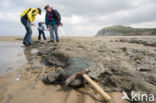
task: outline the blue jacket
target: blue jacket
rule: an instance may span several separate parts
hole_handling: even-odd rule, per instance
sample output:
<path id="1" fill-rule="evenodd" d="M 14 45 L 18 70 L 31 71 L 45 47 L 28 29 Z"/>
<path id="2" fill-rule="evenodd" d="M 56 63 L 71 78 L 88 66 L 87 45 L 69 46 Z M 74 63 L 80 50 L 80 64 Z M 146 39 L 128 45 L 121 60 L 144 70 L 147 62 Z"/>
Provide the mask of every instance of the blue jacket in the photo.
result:
<path id="1" fill-rule="evenodd" d="M 39 22 L 38 25 L 38 30 L 44 31 L 45 29 L 44 24 L 46 23 L 42 22 Z"/>

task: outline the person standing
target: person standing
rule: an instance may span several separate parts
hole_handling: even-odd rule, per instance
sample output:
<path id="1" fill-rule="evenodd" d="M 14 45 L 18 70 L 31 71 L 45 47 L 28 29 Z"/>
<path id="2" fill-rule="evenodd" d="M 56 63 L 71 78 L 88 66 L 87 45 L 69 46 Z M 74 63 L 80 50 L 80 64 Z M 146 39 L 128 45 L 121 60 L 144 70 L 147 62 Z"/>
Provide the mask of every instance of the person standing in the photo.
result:
<path id="1" fill-rule="evenodd" d="M 42 22 L 39 22 L 38 25 L 38 29 L 39 33 L 38 40 L 41 40 L 41 34 L 43 37 L 45 41 L 46 39 L 46 37 L 44 31 L 45 29 L 44 24 L 46 23 Z"/>
<path id="2" fill-rule="evenodd" d="M 26 30 L 26 32 L 23 42 L 24 45 L 27 46 L 31 45 L 31 42 L 32 30 L 31 26 L 35 25 L 33 23 L 33 22 L 35 19 L 37 14 L 40 14 L 41 16 L 41 9 L 39 8 L 29 8 L 25 10 L 21 13 L 21 22 L 24 26 Z"/>
<path id="3" fill-rule="evenodd" d="M 56 41 L 59 42 L 58 30 L 58 26 L 60 26 L 61 25 L 62 27 L 61 18 L 61 17 L 57 10 L 54 9 L 48 5 L 46 5 L 44 9 L 46 10 L 45 22 L 48 29 L 49 29 L 50 33 L 50 42 L 54 42 L 54 31 L 55 33 Z"/>

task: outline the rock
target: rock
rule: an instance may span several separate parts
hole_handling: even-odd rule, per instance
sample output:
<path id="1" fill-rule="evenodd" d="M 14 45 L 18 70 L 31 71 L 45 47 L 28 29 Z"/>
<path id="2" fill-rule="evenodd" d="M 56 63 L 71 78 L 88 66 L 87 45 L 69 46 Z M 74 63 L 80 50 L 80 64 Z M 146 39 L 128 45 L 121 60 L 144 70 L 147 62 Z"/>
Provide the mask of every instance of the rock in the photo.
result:
<path id="1" fill-rule="evenodd" d="M 156 47 L 156 42 L 154 38 L 148 38 L 141 40 L 140 40 L 136 38 L 129 38 L 131 39 L 127 38 L 121 38 L 118 40 L 114 40 L 117 42 L 126 42 L 131 43 L 142 44 L 146 46 Z"/>
<path id="2" fill-rule="evenodd" d="M 88 75 L 93 78 L 96 79 L 98 79 L 98 76 L 100 76 L 100 74 L 105 72 L 105 70 L 103 64 L 99 62 L 96 63 L 95 61 L 89 60 L 78 58 L 72 58 L 70 59 L 69 59 L 68 63 L 69 63 L 68 67 L 65 69 L 64 74 L 65 75 L 69 76 L 70 75 L 75 74 L 73 73 L 84 71 L 82 70 L 89 69 L 91 71 Z"/>
<path id="3" fill-rule="evenodd" d="M 141 61 L 140 60 L 136 60 L 136 64 L 141 64 Z"/>
<path id="4" fill-rule="evenodd" d="M 70 86 L 74 87 L 78 87 L 82 86 L 86 83 L 83 77 L 77 77 L 75 80 L 70 83 Z"/>
<path id="5" fill-rule="evenodd" d="M 55 72 L 48 72 L 47 77 L 47 78 L 50 83 L 54 83 L 56 81 L 60 74 Z"/>
<path id="6" fill-rule="evenodd" d="M 51 52 L 50 54 L 46 56 L 44 60 L 46 64 L 58 67 L 66 67 L 67 61 L 69 59 L 62 54 L 54 52 Z"/>
<path id="7" fill-rule="evenodd" d="M 156 86 L 152 85 L 149 83 L 142 80 L 138 80 L 140 81 L 136 80 L 135 88 L 136 87 L 137 87 L 137 91 L 141 91 L 145 92 L 149 94 L 151 94 L 151 93 L 156 96 Z"/>
<path id="8" fill-rule="evenodd" d="M 153 71 L 149 68 L 142 68 L 138 67 L 137 70 L 142 72 L 146 72 Z"/>
<path id="9" fill-rule="evenodd" d="M 121 49 L 125 52 L 128 50 L 126 49 L 128 48 L 124 47 Z"/>
<path id="10" fill-rule="evenodd" d="M 100 75 L 100 74 L 105 72 L 105 70 L 102 63 L 98 62 L 97 63 L 93 61 L 79 58 L 72 58 L 68 60 L 68 64 L 67 68 L 66 68 L 58 74 L 54 72 L 48 72 L 47 77 L 50 82 L 53 83 L 57 80 L 60 79 L 65 80 L 71 76 L 75 73 L 81 72 L 82 71 L 86 69 L 89 69 L 91 72 L 88 74 L 91 78 L 98 79 L 98 78 Z M 78 76 L 75 80 L 70 83 L 71 86 L 77 87 L 82 85 L 85 84 L 84 78 L 82 76 Z M 61 81 L 64 82 L 66 81 Z M 61 76 L 58 76 L 59 75 Z"/>
<path id="11" fill-rule="evenodd" d="M 101 75 L 100 74 L 105 72 L 105 70 L 102 63 L 99 62 L 97 63 L 93 61 L 79 58 L 71 58 L 70 60 L 69 58 L 68 64 L 69 64 L 67 68 L 64 70 L 62 74 L 67 78 L 71 76 L 72 74 L 83 71 L 83 70 L 88 69 L 91 71 L 88 75 L 92 78 L 97 79 L 99 79 L 97 78 Z M 77 79 L 72 82 L 72 86 L 79 86 L 83 84 L 84 83 L 84 79 L 81 78 L 83 77 L 78 77 Z"/>
<path id="12" fill-rule="evenodd" d="M 46 55 L 48 53 L 44 50 L 40 50 L 38 53 L 39 56 Z"/>
<path id="13" fill-rule="evenodd" d="M 84 69 L 88 69 L 89 67 L 89 65 L 87 61 L 83 59 L 77 58 L 71 58 L 70 60 L 69 58 L 68 65 L 68 66 L 65 70 L 63 74 L 66 76 L 67 74 L 67 77 L 70 76 L 75 73 L 83 71 Z"/>
<path id="14" fill-rule="evenodd" d="M 84 69 L 88 69 L 89 68 L 89 64 L 88 61 L 84 60 L 85 59 L 75 58 L 71 58 L 71 60 L 70 58 L 68 62 L 68 66 L 62 73 L 62 75 L 66 78 L 67 78 L 74 74 L 75 73 L 83 71 Z M 73 81 L 71 81 L 73 82 L 69 84 L 72 86 L 79 86 L 83 85 L 84 81 L 85 80 L 81 78 L 83 77 L 78 77 Z"/>
<path id="15" fill-rule="evenodd" d="M 153 76 L 148 76 L 150 77 L 146 78 L 146 81 L 154 85 L 156 85 L 156 75 L 155 77 Z"/>

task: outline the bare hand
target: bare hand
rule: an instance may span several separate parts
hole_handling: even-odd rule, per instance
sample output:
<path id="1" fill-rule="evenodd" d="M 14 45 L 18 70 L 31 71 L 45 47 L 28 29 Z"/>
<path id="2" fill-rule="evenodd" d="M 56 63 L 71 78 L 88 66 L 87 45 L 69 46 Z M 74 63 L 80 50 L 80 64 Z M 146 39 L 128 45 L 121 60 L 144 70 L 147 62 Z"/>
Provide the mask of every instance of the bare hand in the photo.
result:
<path id="1" fill-rule="evenodd" d="M 31 26 L 35 26 L 34 23 L 31 22 Z"/>
<path id="2" fill-rule="evenodd" d="M 49 27 L 47 27 L 47 31 L 50 31 Z"/>
<path id="3" fill-rule="evenodd" d="M 62 24 L 61 22 L 59 26 L 63 27 L 63 23 Z"/>

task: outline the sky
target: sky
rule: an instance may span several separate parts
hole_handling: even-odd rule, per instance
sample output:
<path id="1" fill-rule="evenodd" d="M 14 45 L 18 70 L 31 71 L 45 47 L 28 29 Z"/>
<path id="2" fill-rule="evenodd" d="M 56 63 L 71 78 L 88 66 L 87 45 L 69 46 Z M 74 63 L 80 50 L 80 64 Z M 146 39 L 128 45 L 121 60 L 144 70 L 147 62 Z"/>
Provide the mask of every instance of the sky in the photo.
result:
<path id="1" fill-rule="evenodd" d="M 44 7 L 44 6 L 48 4 L 54 8 L 54 9 L 58 10 L 62 17 L 62 23 L 64 24 L 63 29 L 65 33 L 66 36 L 92 36 L 96 35 L 97 31 L 105 27 L 115 25 L 121 25 L 130 26 L 138 28 L 156 28 L 156 0 L 0 0 L 0 36 L 24 36 L 25 32 L 25 27 L 21 24 L 20 19 L 20 15 L 22 11 L 28 8 L 34 8 L 39 7 L 43 10 L 42 15 L 37 15 L 36 20 L 33 22 L 37 25 L 38 21 L 44 21 L 45 14 Z M 32 26 L 33 30 L 33 35 L 38 35 L 37 28 Z M 48 31 L 46 34 L 49 35 Z"/>

